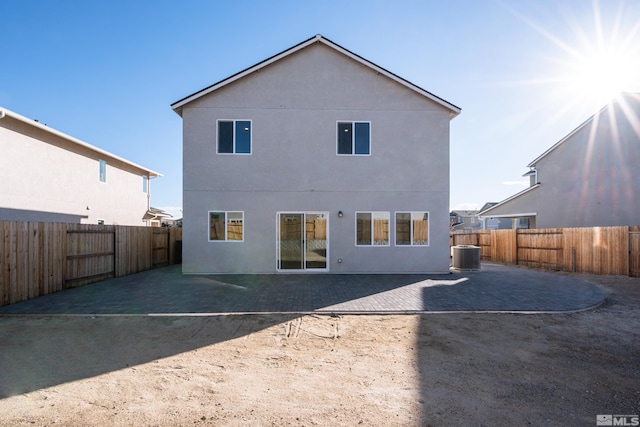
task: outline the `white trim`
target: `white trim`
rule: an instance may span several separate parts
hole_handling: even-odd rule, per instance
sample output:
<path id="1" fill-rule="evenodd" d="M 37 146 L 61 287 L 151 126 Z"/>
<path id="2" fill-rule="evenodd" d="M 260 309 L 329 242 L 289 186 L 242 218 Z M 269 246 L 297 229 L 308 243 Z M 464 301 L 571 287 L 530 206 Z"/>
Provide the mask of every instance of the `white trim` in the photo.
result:
<path id="1" fill-rule="evenodd" d="M 394 247 L 414 247 L 421 248 L 429 247 L 431 239 L 430 232 L 431 221 L 430 218 L 430 211 L 414 210 L 404 210 L 400 211 L 394 211 Z M 415 213 L 423 214 L 427 214 L 427 227 L 428 225 L 427 234 L 427 245 L 418 245 L 413 243 L 413 220 L 414 219 L 410 218 L 410 239 L 411 243 L 408 245 L 397 245 L 397 213 L 408 213 L 411 217 Z"/>
<path id="2" fill-rule="evenodd" d="M 219 242 L 238 242 L 236 243 L 244 242 L 245 232 L 245 220 L 244 222 L 245 215 L 244 211 L 234 210 L 209 210 L 207 216 L 207 238 L 208 242 L 216 243 Z M 227 213 L 238 213 L 242 214 L 242 240 L 228 240 L 228 218 Z M 211 213 L 224 213 L 224 240 L 219 239 L 215 240 L 211 240 Z"/>
<path id="3" fill-rule="evenodd" d="M 506 199 L 489 208 L 484 211 L 478 213 L 478 218 L 483 218 L 487 216 L 496 217 L 498 215 L 485 215 L 485 213 L 503 205 L 508 202 L 529 192 L 536 188 L 540 187 L 541 183 L 536 183 L 535 185 L 525 189 Z"/>
<path id="4" fill-rule="evenodd" d="M 308 40 L 304 42 L 270 58 L 251 67 L 217 83 L 209 87 L 195 93 L 177 102 L 171 106 L 174 111 L 191 102 L 214 91 L 238 80 L 273 63 L 310 45 L 316 42 L 317 35 L 316 37 Z"/>
<path id="5" fill-rule="evenodd" d="M 451 119 L 461 113 L 461 109 L 454 105 L 444 100 L 439 98 L 425 90 L 402 78 L 351 52 L 332 42 L 320 35 L 316 35 L 316 39 L 326 45 L 340 52 L 354 60 L 393 80 L 409 89 L 414 91 L 423 96 L 443 106 L 451 111 Z"/>
<path id="6" fill-rule="evenodd" d="M 336 156 L 359 156 L 366 157 L 372 155 L 372 130 L 371 121 L 355 120 L 336 120 Z M 367 123 L 369 126 L 369 154 L 355 154 L 355 123 Z M 342 154 L 338 152 L 339 138 L 339 123 L 350 123 L 352 126 L 352 139 L 351 143 L 352 153 L 350 154 Z"/>
<path id="7" fill-rule="evenodd" d="M 141 171 L 146 173 L 150 178 L 164 176 L 159 173 L 127 160 L 109 152 L 101 149 L 71 136 L 63 133 L 33 120 L 20 115 L 7 109 L 0 107 L 0 116 L 5 117 L 9 117 L 27 124 L 34 128 L 41 130 L 53 135 L 64 139 L 77 145 L 90 150 L 100 155 L 106 156 L 113 159 L 140 170 Z M 47 140 L 43 142 L 49 143 Z"/>
<path id="8" fill-rule="evenodd" d="M 504 214 L 480 216 L 479 218 L 483 219 L 496 218 L 514 218 L 529 217 L 533 217 L 537 216 L 537 212 L 531 212 L 527 213 L 520 213 Z"/>
<path id="9" fill-rule="evenodd" d="M 392 224 L 390 211 L 356 211 L 354 217 L 355 215 L 355 233 L 354 237 L 355 242 L 355 246 L 359 248 L 366 247 L 391 247 L 391 236 L 392 230 L 391 224 Z M 388 237 L 387 244 L 381 244 L 379 245 L 375 244 L 375 214 L 387 214 L 388 216 L 389 235 Z M 358 244 L 358 213 L 371 214 L 371 244 Z"/>
<path id="10" fill-rule="evenodd" d="M 243 156 L 252 155 L 253 149 L 253 124 L 251 119 L 216 119 L 216 139 L 215 143 L 216 147 L 216 155 L 236 155 Z M 250 149 L 249 153 L 236 153 L 236 123 L 240 121 L 248 121 L 250 124 L 249 134 L 250 142 Z M 219 122 L 233 122 L 232 143 L 232 148 L 233 152 L 229 153 L 223 153 L 219 152 Z"/>
<path id="11" fill-rule="evenodd" d="M 349 51 L 325 38 L 319 34 L 301 43 L 278 54 L 247 69 L 229 77 L 213 85 L 184 98 L 171 105 L 172 109 L 181 116 L 181 108 L 185 105 L 197 99 L 223 87 L 288 56 L 305 48 L 315 43 L 321 43 L 372 69 L 378 73 L 435 102 L 449 110 L 451 119 L 460 114 L 461 110 L 460 108 L 436 96 L 404 79 Z"/>
<path id="12" fill-rule="evenodd" d="M 276 270 L 277 273 L 292 273 L 296 274 L 303 273 L 325 273 L 330 271 L 330 230 L 329 211 L 276 211 L 276 250 L 275 254 Z M 326 261 L 326 268 L 306 268 L 306 255 L 307 251 L 306 234 L 303 243 L 302 254 L 303 256 L 301 261 L 303 268 L 301 269 L 281 269 L 279 264 L 281 247 L 280 242 L 280 215 L 284 215 L 291 214 L 303 216 L 303 220 L 301 225 L 303 233 L 306 233 L 306 218 L 309 213 L 310 215 L 319 214 L 324 215 L 326 228 L 326 251 L 325 255 Z"/>

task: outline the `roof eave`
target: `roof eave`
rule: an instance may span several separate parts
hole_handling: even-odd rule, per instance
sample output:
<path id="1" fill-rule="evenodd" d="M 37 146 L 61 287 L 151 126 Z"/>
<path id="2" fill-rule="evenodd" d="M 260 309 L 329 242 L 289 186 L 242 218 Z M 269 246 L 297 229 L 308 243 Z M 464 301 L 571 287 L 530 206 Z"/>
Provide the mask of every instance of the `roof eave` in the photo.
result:
<path id="1" fill-rule="evenodd" d="M 487 213 L 503 205 L 508 202 L 517 198 L 535 189 L 540 187 L 541 183 L 536 183 L 536 184 L 525 189 L 496 204 L 496 205 L 492 206 L 485 210 L 478 213 L 478 216 L 482 217 L 487 216 Z"/>
<path id="2" fill-rule="evenodd" d="M 20 121 L 28 125 L 64 139 L 77 145 L 97 153 L 131 166 L 144 172 L 150 177 L 160 177 L 163 175 L 159 173 L 130 161 L 80 140 L 36 121 L 23 116 L 5 108 L 0 108 L 0 119 L 7 117 Z"/>
<path id="3" fill-rule="evenodd" d="M 451 120 L 461 113 L 461 108 L 435 95 L 383 68 L 350 51 L 319 34 L 318 34 L 294 46 L 231 76 L 171 104 L 172 109 L 179 115 L 182 116 L 182 107 L 187 104 L 199 98 L 265 67 L 300 50 L 316 42 L 322 43 L 385 76 L 429 99 L 441 105 L 450 111 L 449 116 Z"/>
<path id="4" fill-rule="evenodd" d="M 595 120 L 596 117 L 601 115 L 605 110 L 615 103 L 619 103 L 624 97 L 635 94 L 623 92 L 617 96 L 610 101 L 587 119 L 581 124 L 560 140 L 527 165 L 527 167 L 533 168 L 538 162 L 549 154 L 581 130 L 590 123 Z"/>

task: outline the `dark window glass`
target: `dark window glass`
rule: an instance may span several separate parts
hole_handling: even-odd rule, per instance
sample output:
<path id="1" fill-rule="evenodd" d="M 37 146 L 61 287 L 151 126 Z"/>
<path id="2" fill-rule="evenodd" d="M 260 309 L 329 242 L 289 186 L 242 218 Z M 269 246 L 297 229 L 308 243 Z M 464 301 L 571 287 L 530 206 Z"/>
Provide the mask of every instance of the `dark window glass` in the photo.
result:
<path id="1" fill-rule="evenodd" d="M 218 121 L 218 153 L 233 153 L 233 121 Z"/>
<path id="2" fill-rule="evenodd" d="M 356 239 L 357 245 L 372 245 L 372 217 L 371 213 L 357 213 L 357 234 Z"/>
<path id="3" fill-rule="evenodd" d="M 355 154 L 362 154 L 366 155 L 370 154 L 370 123 L 357 122 L 355 125 Z"/>
<path id="4" fill-rule="evenodd" d="M 411 213 L 396 213 L 396 245 L 411 245 Z"/>
<path id="5" fill-rule="evenodd" d="M 225 212 L 210 212 L 209 214 L 210 218 L 209 219 L 210 223 L 209 228 L 209 240 L 226 240 L 225 231 Z"/>
<path id="6" fill-rule="evenodd" d="M 235 121 L 236 129 L 235 133 L 236 137 L 236 148 L 235 153 L 247 154 L 251 153 L 251 121 Z"/>
<path id="7" fill-rule="evenodd" d="M 353 132 L 352 123 L 338 123 L 338 154 L 352 154 L 352 150 Z"/>

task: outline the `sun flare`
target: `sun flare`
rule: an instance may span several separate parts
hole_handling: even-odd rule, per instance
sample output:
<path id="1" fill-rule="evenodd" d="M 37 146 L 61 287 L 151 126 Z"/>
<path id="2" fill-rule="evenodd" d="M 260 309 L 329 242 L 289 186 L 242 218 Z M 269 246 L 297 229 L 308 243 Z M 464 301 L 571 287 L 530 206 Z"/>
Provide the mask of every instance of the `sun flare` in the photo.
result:
<path id="1" fill-rule="evenodd" d="M 580 94 L 580 97 L 586 97 L 601 105 L 607 103 L 622 92 L 637 90 L 637 86 L 640 79 L 640 62 L 637 56 L 639 52 L 626 51 L 620 48 L 610 47 L 591 51 L 586 54 L 577 57 L 568 76 L 569 87 L 567 88 L 571 93 Z"/>
<path id="2" fill-rule="evenodd" d="M 557 100 L 565 104 L 559 114 L 574 109 L 593 112 L 602 107 L 624 92 L 640 93 L 640 14 L 634 12 L 640 9 L 635 3 L 615 2 L 601 2 L 593 0 L 590 14 L 591 20 L 573 10 L 559 8 L 556 26 L 543 24 L 519 13 L 513 12 L 521 19 L 550 42 L 548 49 L 542 56 L 540 63 L 544 64 L 537 77 L 528 81 L 536 84 L 545 85 L 552 99 Z"/>

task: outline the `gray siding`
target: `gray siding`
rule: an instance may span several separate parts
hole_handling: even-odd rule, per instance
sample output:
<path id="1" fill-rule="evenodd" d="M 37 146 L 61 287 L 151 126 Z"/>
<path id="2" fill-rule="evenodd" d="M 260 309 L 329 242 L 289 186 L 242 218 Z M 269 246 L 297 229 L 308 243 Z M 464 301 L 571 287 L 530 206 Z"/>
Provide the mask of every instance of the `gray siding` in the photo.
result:
<path id="1" fill-rule="evenodd" d="M 486 212 L 485 216 L 492 216 L 536 212 L 536 228 L 613 226 L 640 225 L 640 175 L 637 170 L 640 162 L 640 96 L 627 94 L 618 103 L 610 104 L 548 152 L 532 163 L 538 171 L 539 186 Z"/>

